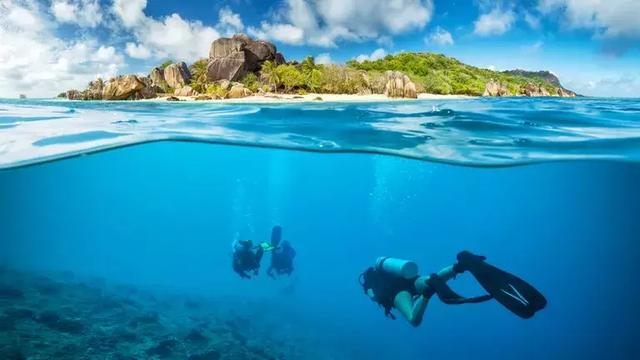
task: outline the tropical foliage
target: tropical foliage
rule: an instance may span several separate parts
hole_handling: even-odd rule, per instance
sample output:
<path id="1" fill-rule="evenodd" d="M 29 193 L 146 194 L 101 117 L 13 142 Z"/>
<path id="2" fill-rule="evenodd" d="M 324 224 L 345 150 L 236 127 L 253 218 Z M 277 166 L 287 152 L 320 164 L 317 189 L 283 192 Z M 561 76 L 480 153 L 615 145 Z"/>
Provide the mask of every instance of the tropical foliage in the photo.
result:
<path id="1" fill-rule="evenodd" d="M 428 53 L 411 53 L 407 52 L 394 55 L 388 55 L 381 60 L 358 62 L 353 60 L 346 63 L 349 67 L 369 72 L 374 71 L 398 70 L 408 75 L 418 86 L 423 88 L 425 92 L 439 94 L 453 94 L 482 95 L 485 89 L 486 83 L 493 79 L 507 86 L 511 93 L 520 93 L 524 86 L 530 83 L 545 87 L 549 92 L 555 92 L 556 86 L 539 76 L 525 76 L 479 68 L 465 64 L 455 59 L 440 54 Z"/>
<path id="2" fill-rule="evenodd" d="M 380 60 L 359 62 L 352 60 L 345 65 L 327 64 L 316 64 L 313 57 L 308 57 L 299 63 L 277 64 L 272 61 L 264 62 L 258 75 L 250 73 L 239 81 L 252 92 L 265 91 L 305 94 L 305 93 L 365 94 L 369 93 L 380 94 L 384 92 L 386 81 L 385 72 L 389 70 L 401 71 L 409 76 L 415 84 L 418 92 L 425 92 L 437 94 L 450 94 L 483 95 L 487 82 L 494 80 L 506 86 L 512 94 L 522 93 L 525 86 L 532 83 L 545 88 L 551 93 L 556 93 L 557 85 L 545 77 L 549 73 L 505 72 L 501 72 L 474 67 L 440 54 L 426 53 L 402 53 L 395 55 L 389 55 Z M 225 97 L 227 90 L 218 84 L 207 83 L 207 59 L 200 59 L 190 66 L 192 77 L 190 86 L 199 92 Z"/>
<path id="3" fill-rule="evenodd" d="M 257 92 L 261 86 L 262 85 L 259 80 L 257 76 L 253 73 L 249 73 L 240 81 L 244 86 L 253 92 Z"/>
<path id="4" fill-rule="evenodd" d="M 313 57 L 308 57 L 298 64 L 284 64 L 278 65 L 269 61 L 262 64 L 260 82 L 276 92 L 282 91 L 288 93 L 346 93 L 351 94 L 367 91 L 367 72 L 355 70 L 345 66 L 335 65 L 326 65 L 316 64 Z"/>
<path id="5" fill-rule="evenodd" d="M 200 93 L 206 92 L 207 83 L 207 69 L 208 59 L 204 58 L 196 61 L 190 66 L 189 70 L 191 74 L 190 86 L 195 90 Z"/>

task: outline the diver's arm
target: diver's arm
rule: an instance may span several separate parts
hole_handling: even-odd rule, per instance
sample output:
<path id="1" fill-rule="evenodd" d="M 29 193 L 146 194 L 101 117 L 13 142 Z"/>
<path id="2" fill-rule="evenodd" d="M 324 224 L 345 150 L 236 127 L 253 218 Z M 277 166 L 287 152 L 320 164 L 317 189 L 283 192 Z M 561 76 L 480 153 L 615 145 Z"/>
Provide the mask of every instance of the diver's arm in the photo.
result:
<path id="1" fill-rule="evenodd" d="M 416 327 L 420 325 L 422 321 L 424 313 L 426 310 L 429 299 L 421 295 L 420 295 L 414 300 L 412 295 L 406 291 L 402 291 L 397 294 L 394 300 L 394 306 L 407 320 L 412 326 Z"/>
<path id="2" fill-rule="evenodd" d="M 367 294 L 371 299 L 375 299 L 375 295 L 372 289 L 367 289 Z"/>

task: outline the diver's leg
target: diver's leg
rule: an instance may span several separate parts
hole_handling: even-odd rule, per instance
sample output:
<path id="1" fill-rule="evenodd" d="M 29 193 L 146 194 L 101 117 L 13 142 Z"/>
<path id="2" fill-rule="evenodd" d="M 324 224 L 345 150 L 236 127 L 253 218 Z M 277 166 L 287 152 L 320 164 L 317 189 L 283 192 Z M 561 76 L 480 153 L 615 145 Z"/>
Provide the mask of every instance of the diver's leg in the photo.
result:
<path id="1" fill-rule="evenodd" d="M 256 264 L 259 268 L 260 264 L 260 263 L 264 253 L 264 249 L 261 247 L 259 247 L 256 252 L 255 259 Z"/>
<path id="2" fill-rule="evenodd" d="M 432 293 L 427 282 L 430 276 L 421 276 L 416 279 L 414 284 L 416 289 L 419 294 Z M 458 274 L 454 269 L 453 265 L 446 267 L 441 270 L 436 275 L 445 282 L 447 282 L 452 279 Z"/>
<path id="3" fill-rule="evenodd" d="M 416 327 L 420 325 L 429 300 L 420 294 L 414 301 L 413 295 L 406 291 L 402 291 L 397 294 L 394 300 L 394 306 L 407 320 L 412 326 Z"/>

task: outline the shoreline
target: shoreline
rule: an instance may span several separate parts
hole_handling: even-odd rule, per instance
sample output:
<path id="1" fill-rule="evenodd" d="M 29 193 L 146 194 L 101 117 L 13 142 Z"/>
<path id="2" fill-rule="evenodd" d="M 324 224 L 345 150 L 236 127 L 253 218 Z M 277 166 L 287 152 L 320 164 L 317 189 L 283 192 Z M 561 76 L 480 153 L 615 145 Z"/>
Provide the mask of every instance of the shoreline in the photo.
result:
<path id="1" fill-rule="evenodd" d="M 172 96 L 178 98 L 182 102 L 215 103 L 304 103 L 313 102 L 317 103 L 328 102 L 390 102 L 405 101 L 428 100 L 448 100 L 471 99 L 478 97 L 463 95 L 445 95 L 429 94 L 425 93 L 419 94 L 417 99 L 407 98 L 391 98 L 381 94 L 358 95 L 356 94 L 319 94 L 313 93 L 304 95 L 284 94 L 269 93 L 262 95 L 253 95 L 241 98 L 229 99 L 203 100 L 196 100 L 195 97 Z M 129 100 L 136 102 L 172 102 L 166 100 L 171 96 L 164 96 L 151 99 Z M 316 99 L 321 98 L 321 100 Z"/>

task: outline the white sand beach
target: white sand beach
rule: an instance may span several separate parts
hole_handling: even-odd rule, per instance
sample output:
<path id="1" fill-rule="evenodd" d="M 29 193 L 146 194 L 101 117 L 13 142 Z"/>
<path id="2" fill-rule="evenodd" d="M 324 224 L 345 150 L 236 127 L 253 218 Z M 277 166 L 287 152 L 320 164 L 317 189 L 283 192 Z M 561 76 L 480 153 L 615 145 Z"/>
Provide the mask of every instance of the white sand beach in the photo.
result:
<path id="1" fill-rule="evenodd" d="M 213 100 L 195 100 L 195 97 L 185 97 L 175 96 L 182 101 L 190 101 L 224 103 L 273 103 L 290 102 L 294 103 L 301 102 L 317 102 L 321 101 L 330 102 L 372 102 L 395 101 L 430 100 L 451 100 L 475 98 L 471 96 L 459 95 L 442 95 L 422 93 L 418 95 L 418 99 L 396 98 L 390 98 L 382 94 L 356 95 L 358 94 L 314 94 L 314 93 L 302 95 L 267 93 L 267 94 L 249 96 L 244 98 Z M 151 99 L 137 101 L 167 101 L 168 96 Z"/>

